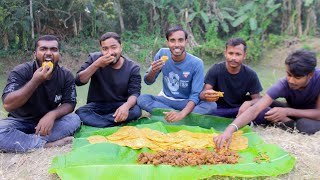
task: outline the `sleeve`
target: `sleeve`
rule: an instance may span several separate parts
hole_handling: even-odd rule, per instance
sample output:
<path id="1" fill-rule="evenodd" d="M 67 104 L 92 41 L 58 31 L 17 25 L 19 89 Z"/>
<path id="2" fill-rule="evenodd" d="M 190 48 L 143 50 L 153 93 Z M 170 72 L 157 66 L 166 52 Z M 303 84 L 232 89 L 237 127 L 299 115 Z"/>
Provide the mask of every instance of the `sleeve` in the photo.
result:
<path id="1" fill-rule="evenodd" d="M 266 94 L 268 94 L 271 98 L 275 100 L 276 99 L 280 97 L 286 97 L 285 95 L 286 91 L 287 93 L 285 83 L 286 82 L 285 78 L 284 78 L 280 80 L 275 84 L 267 90 Z"/>
<path id="2" fill-rule="evenodd" d="M 194 74 L 194 77 L 192 81 L 191 93 L 189 97 L 189 100 L 194 102 L 196 104 L 200 103 L 199 102 L 199 96 L 201 91 L 202 91 L 204 80 L 204 65 L 202 61 L 200 61 L 196 67 Z"/>
<path id="3" fill-rule="evenodd" d="M 263 89 L 258 77 L 256 73 L 253 70 L 252 76 L 251 83 L 250 87 L 249 92 L 252 96 L 252 94 L 257 94 L 261 92 Z"/>
<path id="4" fill-rule="evenodd" d="M 161 70 L 158 72 L 153 80 L 154 81 L 149 82 L 149 80 L 148 82 L 146 78 L 147 74 L 151 71 L 152 66 L 150 66 L 146 72 L 144 76 L 144 82 L 148 85 L 149 85 L 153 84 L 156 80 L 161 71 Z M 160 49 L 156 54 L 153 59 L 153 61 L 155 61 L 159 59 L 160 59 L 162 52 L 161 53 L 162 49 Z"/>
<path id="5" fill-rule="evenodd" d="M 62 97 L 61 104 L 68 103 L 73 105 L 74 106 L 76 105 L 77 101 L 76 99 L 77 95 L 76 90 L 74 77 L 71 72 L 67 72 L 68 73 L 65 73 L 66 79 L 63 90 L 62 91 Z"/>
<path id="6" fill-rule="evenodd" d="M 217 73 L 218 75 L 217 65 L 213 65 L 208 71 L 206 74 L 204 82 L 205 84 L 209 84 L 213 87 L 215 87 L 217 80 Z"/>
<path id="7" fill-rule="evenodd" d="M 7 80 L 7 83 L 3 91 L 2 97 L 2 101 L 4 101 L 5 97 L 10 93 L 20 89 L 21 88 L 30 80 L 26 77 L 20 72 L 24 72 L 26 70 L 19 68 L 21 69 L 15 69 L 12 71 L 10 73 Z"/>
<path id="8" fill-rule="evenodd" d="M 128 88 L 128 93 L 130 97 L 132 95 L 138 97 L 140 95 L 141 91 L 141 82 L 140 67 L 137 65 L 136 65 L 132 68 L 132 72 L 130 76 Z"/>
<path id="9" fill-rule="evenodd" d="M 79 78 L 79 73 L 89 67 L 94 61 L 93 56 L 92 58 L 92 54 L 89 54 L 88 58 L 85 63 L 81 65 L 80 69 L 78 70 L 76 74 L 75 83 L 77 86 L 81 86 L 85 84 L 81 82 Z"/>

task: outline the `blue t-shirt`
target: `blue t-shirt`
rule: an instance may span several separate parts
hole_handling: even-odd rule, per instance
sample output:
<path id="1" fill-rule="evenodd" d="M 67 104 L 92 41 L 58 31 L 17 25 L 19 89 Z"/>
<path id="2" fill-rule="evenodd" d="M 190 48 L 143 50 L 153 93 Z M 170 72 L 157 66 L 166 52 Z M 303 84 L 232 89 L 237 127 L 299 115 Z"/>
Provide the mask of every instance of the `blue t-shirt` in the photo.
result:
<path id="1" fill-rule="evenodd" d="M 162 57 L 160 56 L 168 56 L 168 59 L 165 64 L 162 68 L 161 72 L 163 73 L 163 88 L 162 90 L 165 96 L 179 100 L 183 99 L 187 99 L 194 102 L 197 105 L 199 101 L 199 95 L 203 87 L 204 79 L 204 68 L 203 61 L 199 58 L 188 53 L 187 52 L 184 60 L 180 62 L 173 62 L 170 50 L 167 48 L 161 48 L 157 53 L 154 58 L 154 62 Z M 146 76 L 151 69 L 150 67 L 144 77 L 144 80 L 147 85 L 153 84 L 158 76 L 160 72 L 159 71 L 155 78 L 151 83 L 146 80 Z"/>
<path id="2" fill-rule="evenodd" d="M 281 79 L 275 84 L 266 92 L 272 99 L 276 99 L 280 97 L 281 97 L 285 98 L 289 107 L 297 109 L 315 109 L 317 100 L 320 93 L 320 69 L 316 69 L 313 76 L 305 88 L 300 90 L 296 90 L 290 89 L 289 84 L 288 86 L 287 78 L 283 78 Z"/>

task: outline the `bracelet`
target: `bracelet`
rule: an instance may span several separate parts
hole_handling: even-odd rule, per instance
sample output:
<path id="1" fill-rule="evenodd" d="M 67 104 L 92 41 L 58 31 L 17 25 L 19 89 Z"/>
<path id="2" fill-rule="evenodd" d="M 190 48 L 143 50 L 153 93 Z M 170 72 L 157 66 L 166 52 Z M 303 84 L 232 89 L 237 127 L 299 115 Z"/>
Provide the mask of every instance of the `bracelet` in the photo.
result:
<path id="1" fill-rule="evenodd" d="M 229 124 L 230 127 L 230 125 L 235 127 L 237 132 L 239 130 L 238 126 L 234 123 L 230 123 L 232 124 Z"/>

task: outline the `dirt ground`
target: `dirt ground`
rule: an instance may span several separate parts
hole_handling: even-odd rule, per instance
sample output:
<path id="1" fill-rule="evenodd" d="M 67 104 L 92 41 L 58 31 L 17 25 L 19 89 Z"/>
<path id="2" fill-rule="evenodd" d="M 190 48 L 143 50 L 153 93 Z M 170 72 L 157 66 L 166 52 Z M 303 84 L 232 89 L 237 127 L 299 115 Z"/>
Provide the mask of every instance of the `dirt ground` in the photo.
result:
<path id="1" fill-rule="evenodd" d="M 289 173 L 276 177 L 260 178 L 263 179 L 319 179 L 320 175 L 319 167 L 320 157 L 320 132 L 310 136 L 297 133 L 291 133 L 272 127 L 265 128 L 259 127 L 254 127 L 253 130 L 259 134 L 266 143 L 272 143 L 277 145 L 296 157 L 296 164 L 293 170 Z M 52 180 L 59 179 L 58 175 L 48 173 L 48 168 L 50 167 L 53 157 L 69 152 L 71 149 L 71 145 L 65 145 L 67 146 L 47 149 L 42 149 L 29 153 L 24 154 L 6 153 L 0 153 L 0 180 L 33 180 L 42 179 L 40 180 L 48 179 Z M 289 52 L 307 45 L 313 48 L 316 52 L 320 52 L 320 39 L 315 39 L 302 43 L 298 42 L 284 46 L 275 50 L 266 51 L 261 65 L 272 69 L 276 68 L 283 67 L 282 63 Z"/>

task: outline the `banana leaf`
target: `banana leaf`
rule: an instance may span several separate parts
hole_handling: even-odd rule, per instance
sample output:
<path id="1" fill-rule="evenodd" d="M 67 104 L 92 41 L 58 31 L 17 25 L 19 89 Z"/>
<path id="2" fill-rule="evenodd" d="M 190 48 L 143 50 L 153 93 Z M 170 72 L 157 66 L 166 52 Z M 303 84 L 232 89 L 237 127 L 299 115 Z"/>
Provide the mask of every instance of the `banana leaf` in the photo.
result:
<path id="1" fill-rule="evenodd" d="M 120 127 L 104 128 L 95 128 L 86 126 L 82 126 L 80 131 L 76 134 L 76 138 L 73 144 L 73 148 L 71 152 L 65 155 L 55 157 L 49 170 L 50 173 L 57 173 L 61 179 L 144 179 L 200 179 L 215 176 L 249 177 L 270 176 L 277 176 L 291 171 L 295 163 L 295 158 L 277 146 L 270 144 L 265 144 L 259 136 L 248 127 L 243 128 L 244 134 L 249 140 L 249 146 L 246 150 L 238 151 L 240 158 L 239 163 L 232 165 L 228 164 L 208 165 L 179 167 L 175 167 L 168 165 L 142 165 L 137 163 L 137 157 L 142 152 L 152 152 L 147 148 L 136 150 L 110 143 L 104 143 L 90 144 L 86 138 L 92 135 L 101 135 L 106 136 L 112 134 L 117 131 Z M 158 110 L 153 112 L 151 119 L 144 118 L 129 124 L 138 128 L 142 128 L 146 127 L 166 133 L 182 130 L 187 130 L 193 132 L 197 132 L 210 133 L 217 132 L 217 129 L 222 130 L 233 120 L 222 118 L 195 114 L 191 114 L 182 121 L 176 124 L 166 123 L 163 119 L 162 110 Z M 270 161 L 262 161 L 260 164 L 253 161 L 261 153 L 268 154 Z"/>

